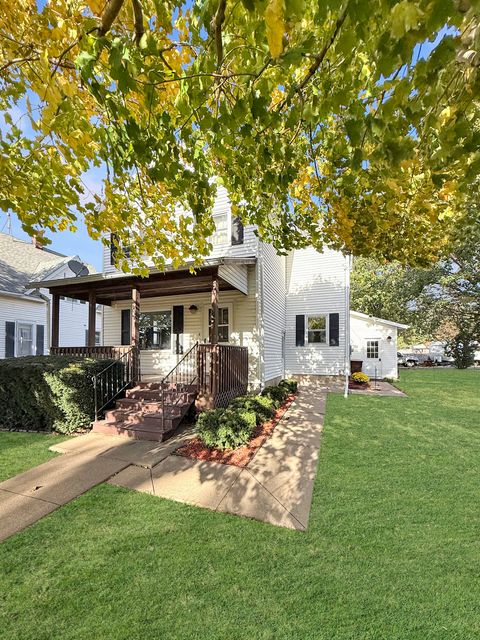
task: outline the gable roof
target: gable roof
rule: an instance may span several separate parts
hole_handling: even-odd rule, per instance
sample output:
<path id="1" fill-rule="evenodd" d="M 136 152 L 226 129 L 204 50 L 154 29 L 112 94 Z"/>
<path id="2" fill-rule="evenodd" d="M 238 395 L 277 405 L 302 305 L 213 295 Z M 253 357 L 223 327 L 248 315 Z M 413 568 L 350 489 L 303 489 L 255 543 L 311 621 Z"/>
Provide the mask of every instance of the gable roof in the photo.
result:
<path id="1" fill-rule="evenodd" d="M 61 266 L 67 264 L 75 256 L 67 256 L 46 248 L 37 248 L 32 243 L 14 237 L 4 233 L 0 233 L 0 292 L 23 295 L 30 289 L 29 284 L 32 280 L 39 282 L 45 280 Z"/>
<path id="2" fill-rule="evenodd" d="M 374 316 L 359 312 L 351 310 L 350 312 L 351 316 L 358 317 L 356 318 L 367 320 L 371 320 L 377 323 L 383 324 L 395 327 L 399 329 L 408 329 L 409 325 L 399 323 L 379 318 Z"/>

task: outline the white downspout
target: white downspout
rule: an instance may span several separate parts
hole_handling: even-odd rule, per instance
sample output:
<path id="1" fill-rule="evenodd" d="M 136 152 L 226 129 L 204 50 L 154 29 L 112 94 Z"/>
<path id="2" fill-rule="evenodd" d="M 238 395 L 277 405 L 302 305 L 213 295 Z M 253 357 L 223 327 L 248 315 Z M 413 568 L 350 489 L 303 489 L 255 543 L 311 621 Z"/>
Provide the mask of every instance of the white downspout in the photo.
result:
<path id="1" fill-rule="evenodd" d="M 351 256 L 347 255 L 345 258 L 345 324 L 344 322 L 345 330 L 345 369 L 344 399 L 348 398 L 349 392 L 350 361 L 350 285 L 350 274 L 352 263 Z"/>

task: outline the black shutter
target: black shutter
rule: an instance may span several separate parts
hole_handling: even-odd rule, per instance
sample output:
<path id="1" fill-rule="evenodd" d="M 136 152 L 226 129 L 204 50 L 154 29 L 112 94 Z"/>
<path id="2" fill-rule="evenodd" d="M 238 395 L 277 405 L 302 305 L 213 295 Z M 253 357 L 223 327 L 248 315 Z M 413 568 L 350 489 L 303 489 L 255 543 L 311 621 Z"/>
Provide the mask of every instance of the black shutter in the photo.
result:
<path id="1" fill-rule="evenodd" d="M 44 325 L 37 325 L 36 328 L 36 355 L 44 355 Z"/>
<path id="2" fill-rule="evenodd" d="M 237 216 L 233 217 L 231 225 L 231 245 L 242 245 L 244 241 L 244 227 L 242 222 L 240 218 Z"/>
<path id="3" fill-rule="evenodd" d="M 131 341 L 130 313 L 130 309 L 123 309 L 121 312 L 121 345 L 129 345 Z"/>
<path id="4" fill-rule="evenodd" d="M 6 332 L 5 337 L 5 356 L 6 358 L 10 357 L 14 357 L 15 353 L 15 322 L 5 322 L 5 329 Z"/>
<path id="5" fill-rule="evenodd" d="M 305 346 L 305 315 L 296 315 L 296 346 Z"/>
<path id="6" fill-rule="evenodd" d="M 114 266 L 117 251 L 117 247 L 116 242 L 117 242 L 117 238 L 116 234 L 110 234 L 110 264 Z"/>
<path id="7" fill-rule="evenodd" d="M 184 331 L 184 305 L 178 306 L 173 306 L 173 334 L 182 334 Z"/>
<path id="8" fill-rule="evenodd" d="M 329 346 L 339 346 L 339 313 L 334 313 L 329 315 Z"/>

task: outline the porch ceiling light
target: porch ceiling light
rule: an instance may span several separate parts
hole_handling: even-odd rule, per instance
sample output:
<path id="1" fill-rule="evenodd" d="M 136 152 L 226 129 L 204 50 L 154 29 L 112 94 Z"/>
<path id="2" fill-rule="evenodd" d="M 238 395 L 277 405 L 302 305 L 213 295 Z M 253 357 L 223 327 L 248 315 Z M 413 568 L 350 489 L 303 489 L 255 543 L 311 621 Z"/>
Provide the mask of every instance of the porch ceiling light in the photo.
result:
<path id="1" fill-rule="evenodd" d="M 198 309 L 197 305 L 193 304 L 189 306 L 189 311 L 193 314 L 195 314 L 198 310 Z"/>

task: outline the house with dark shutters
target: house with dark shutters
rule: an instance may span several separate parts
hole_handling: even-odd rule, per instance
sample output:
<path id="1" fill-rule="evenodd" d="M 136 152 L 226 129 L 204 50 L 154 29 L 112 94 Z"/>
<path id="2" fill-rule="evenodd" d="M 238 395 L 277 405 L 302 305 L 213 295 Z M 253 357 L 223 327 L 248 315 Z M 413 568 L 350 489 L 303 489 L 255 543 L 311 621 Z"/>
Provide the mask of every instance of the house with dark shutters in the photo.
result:
<path id="1" fill-rule="evenodd" d="M 146 408 L 139 405 L 140 400 L 155 400 L 155 416 L 161 416 L 160 406 L 165 400 L 155 397 L 168 386 L 169 403 L 179 385 L 184 385 L 178 397 L 186 398 L 185 389 L 203 397 L 210 406 L 224 405 L 235 395 L 276 383 L 285 376 L 343 376 L 349 372 L 349 259 L 337 251 L 326 250 L 321 254 L 312 248 L 292 251 L 287 255 L 278 255 L 273 247 L 258 240 L 253 226 L 244 226 L 232 215 L 228 195 L 224 187 L 219 187 L 214 212 L 216 231 L 211 239 L 212 251 L 203 264 L 192 274 L 187 266 L 159 271 L 152 265 L 146 278 L 118 271 L 114 264 L 116 242 L 104 247 L 103 273 L 49 281 L 49 290 L 52 295 L 52 352 L 57 353 L 117 358 L 125 365 L 126 377 L 112 382 L 112 368 L 106 370 L 104 378 L 97 381 L 100 391 L 99 410 L 114 398 L 105 395 L 101 389 L 113 389 L 113 395 L 120 394 L 128 386 L 137 388 L 138 402 L 121 401 L 121 410 L 110 412 L 108 429 L 118 427 L 116 432 L 122 433 L 123 426 L 143 424 Z M 86 347 L 66 347 L 58 337 L 63 314 L 58 303 L 63 295 L 88 303 L 93 323 L 93 310 L 97 304 L 103 305 L 103 347 L 96 347 L 93 341 Z"/>
<path id="2" fill-rule="evenodd" d="M 65 256 L 45 247 L 36 238 L 30 243 L 7 234 L 0 233 L 0 358 L 42 355 L 49 353 L 52 305 L 47 283 L 49 279 L 63 279 L 93 272 L 94 268 L 85 263 L 77 256 Z M 88 320 L 88 307 L 85 302 L 63 296 L 59 301 L 62 319 L 59 328 L 59 338 L 65 346 L 87 344 Z M 97 344 L 101 344 L 101 307 L 95 310 L 96 333 L 95 338 Z M 29 284 L 34 280 L 38 281 L 38 286 L 33 287 Z"/>

